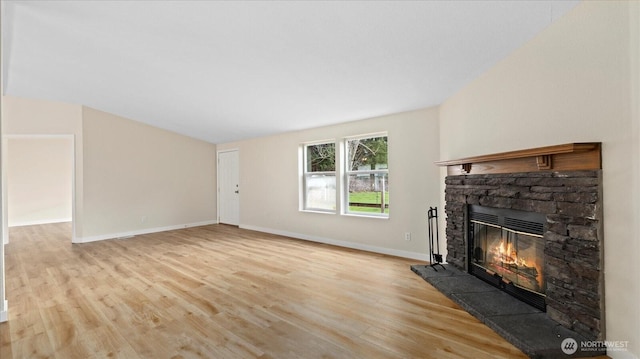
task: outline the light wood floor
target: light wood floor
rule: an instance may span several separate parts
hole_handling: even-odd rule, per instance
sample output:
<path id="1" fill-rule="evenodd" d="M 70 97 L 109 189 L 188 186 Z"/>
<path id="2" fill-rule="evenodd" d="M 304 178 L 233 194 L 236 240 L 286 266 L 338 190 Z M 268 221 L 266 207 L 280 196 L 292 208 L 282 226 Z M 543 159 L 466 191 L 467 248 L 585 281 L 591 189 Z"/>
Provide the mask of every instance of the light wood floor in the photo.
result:
<path id="1" fill-rule="evenodd" d="M 6 283 L 9 305 L 9 321 L 0 325 L 0 359 L 49 357 L 62 358 L 113 357 L 126 358 L 525 358 L 524 354 L 434 289 L 409 269 L 416 261 L 333 247 L 220 225 L 215 225 L 85 244 L 70 244 L 70 224 L 10 228 L 10 242 L 6 247 Z"/>

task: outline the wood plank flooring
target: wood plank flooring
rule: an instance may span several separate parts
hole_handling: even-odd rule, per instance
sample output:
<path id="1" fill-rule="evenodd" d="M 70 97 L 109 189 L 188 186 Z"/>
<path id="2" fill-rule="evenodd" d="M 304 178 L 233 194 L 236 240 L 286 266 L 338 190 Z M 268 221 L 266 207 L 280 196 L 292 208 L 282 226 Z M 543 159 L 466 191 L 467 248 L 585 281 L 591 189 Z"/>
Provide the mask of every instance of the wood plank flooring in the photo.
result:
<path id="1" fill-rule="evenodd" d="M 414 274 L 409 267 L 417 261 L 334 247 L 220 225 L 216 225 L 82 244 L 70 244 L 70 227 L 69 223 L 10 228 L 10 242 L 6 247 L 6 284 L 9 306 L 9 321 L 0 325 L 0 358 L 357 358 L 526 358 L 524 354 Z"/>

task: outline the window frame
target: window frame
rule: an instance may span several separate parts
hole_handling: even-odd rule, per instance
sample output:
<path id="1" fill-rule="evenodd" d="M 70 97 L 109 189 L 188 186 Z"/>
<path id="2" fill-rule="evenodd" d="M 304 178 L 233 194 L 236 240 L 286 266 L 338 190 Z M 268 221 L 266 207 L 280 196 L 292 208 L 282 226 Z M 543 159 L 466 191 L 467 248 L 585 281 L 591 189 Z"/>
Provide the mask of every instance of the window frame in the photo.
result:
<path id="1" fill-rule="evenodd" d="M 342 142 L 343 156 L 343 163 L 341 167 L 342 172 L 341 181 L 341 186 L 344 190 L 341 196 L 342 210 L 341 214 L 351 216 L 389 219 L 390 215 L 390 207 L 388 203 L 386 203 L 386 209 L 384 213 L 352 211 L 350 210 L 349 191 L 350 176 L 355 175 L 386 175 L 386 181 L 389 182 L 389 139 L 388 132 L 377 132 L 368 134 L 345 137 Z M 352 170 L 349 165 L 349 141 L 368 139 L 379 138 L 381 137 L 386 137 L 387 141 L 387 148 L 386 169 Z M 383 191 L 384 189 L 384 180 L 383 182 Z"/>
<path id="2" fill-rule="evenodd" d="M 338 188 L 339 183 L 338 170 L 338 151 L 339 147 L 335 139 L 330 140 L 323 140 L 308 142 L 301 144 L 300 148 L 302 152 L 301 170 L 300 189 L 300 210 L 307 212 L 314 212 L 330 214 L 338 214 L 339 199 Z M 335 200 L 333 209 L 320 208 L 308 206 L 308 189 L 309 177 L 313 175 L 332 175 L 335 179 Z M 323 145 L 331 143 L 334 147 L 334 171 L 322 171 L 308 172 L 308 152 L 307 148 L 311 146 Z"/>

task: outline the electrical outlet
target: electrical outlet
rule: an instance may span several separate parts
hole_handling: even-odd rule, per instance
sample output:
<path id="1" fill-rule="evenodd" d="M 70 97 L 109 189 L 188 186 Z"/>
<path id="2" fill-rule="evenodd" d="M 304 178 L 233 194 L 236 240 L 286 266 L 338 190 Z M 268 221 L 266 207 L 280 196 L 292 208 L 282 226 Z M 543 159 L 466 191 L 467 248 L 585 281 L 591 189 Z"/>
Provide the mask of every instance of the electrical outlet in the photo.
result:
<path id="1" fill-rule="evenodd" d="M 404 237 L 406 241 L 410 241 L 411 239 L 411 234 L 410 232 L 406 232 L 404 235 Z"/>
<path id="2" fill-rule="evenodd" d="M 143 224 L 146 222 L 147 218 L 146 216 L 142 216 L 140 219 L 140 223 Z"/>

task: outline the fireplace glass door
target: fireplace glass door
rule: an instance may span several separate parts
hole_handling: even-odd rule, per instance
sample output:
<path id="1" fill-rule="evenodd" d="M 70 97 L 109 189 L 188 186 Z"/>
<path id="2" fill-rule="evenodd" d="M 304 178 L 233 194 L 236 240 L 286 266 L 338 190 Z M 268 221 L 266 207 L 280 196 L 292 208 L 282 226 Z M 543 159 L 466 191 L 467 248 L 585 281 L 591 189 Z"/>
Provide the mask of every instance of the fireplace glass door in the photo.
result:
<path id="1" fill-rule="evenodd" d="M 521 232 L 504 227 L 471 220 L 474 243 L 471 264 L 485 271 L 493 276 L 499 276 L 502 281 L 507 284 L 512 284 L 518 287 L 541 294 L 545 294 L 545 280 L 543 270 L 544 241 L 540 235 Z"/>

